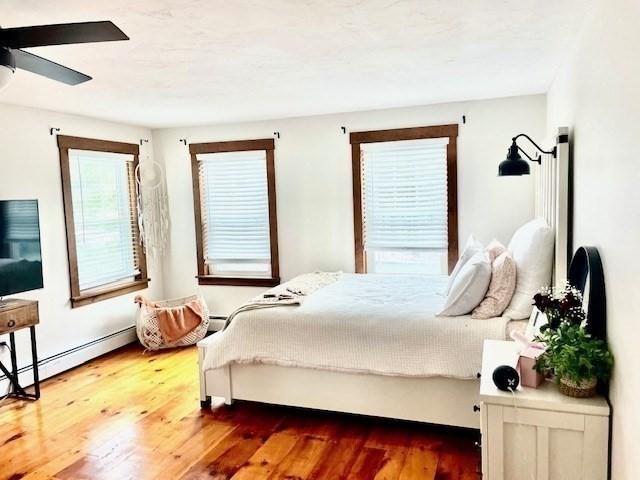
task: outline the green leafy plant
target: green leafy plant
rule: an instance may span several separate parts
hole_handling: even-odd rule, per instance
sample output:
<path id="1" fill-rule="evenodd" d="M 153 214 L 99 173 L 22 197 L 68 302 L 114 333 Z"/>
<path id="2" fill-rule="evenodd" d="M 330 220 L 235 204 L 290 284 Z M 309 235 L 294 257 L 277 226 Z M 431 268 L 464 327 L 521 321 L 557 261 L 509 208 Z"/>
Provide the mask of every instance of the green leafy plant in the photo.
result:
<path id="1" fill-rule="evenodd" d="M 604 341 L 594 338 L 586 331 L 582 325 L 566 321 L 561 321 L 557 328 L 548 328 L 539 335 L 538 340 L 545 343 L 547 348 L 544 354 L 539 357 L 536 364 L 536 370 L 543 373 L 554 372 L 558 379 L 564 378 L 578 383 L 596 378 L 600 380 L 608 380 L 613 364 L 613 357 Z"/>

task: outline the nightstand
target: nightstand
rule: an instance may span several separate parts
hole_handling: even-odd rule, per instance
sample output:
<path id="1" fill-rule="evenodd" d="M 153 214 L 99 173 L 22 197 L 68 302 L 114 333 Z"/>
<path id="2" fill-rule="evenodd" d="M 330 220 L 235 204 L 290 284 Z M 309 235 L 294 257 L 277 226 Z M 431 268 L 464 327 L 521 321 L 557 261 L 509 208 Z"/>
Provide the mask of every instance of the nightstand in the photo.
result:
<path id="1" fill-rule="evenodd" d="M 606 480 L 608 471 L 609 425 L 610 408 L 606 399 L 600 396 L 587 399 L 577 399 L 562 395 L 554 383 L 546 381 L 537 389 L 519 387 L 515 393 L 500 391 L 494 384 L 492 378 L 493 369 L 500 365 L 516 366 L 519 348 L 517 342 L 486 340 L 484 344 L 480 393 L 481 406 L 482 462 L 483 480 Z"/>

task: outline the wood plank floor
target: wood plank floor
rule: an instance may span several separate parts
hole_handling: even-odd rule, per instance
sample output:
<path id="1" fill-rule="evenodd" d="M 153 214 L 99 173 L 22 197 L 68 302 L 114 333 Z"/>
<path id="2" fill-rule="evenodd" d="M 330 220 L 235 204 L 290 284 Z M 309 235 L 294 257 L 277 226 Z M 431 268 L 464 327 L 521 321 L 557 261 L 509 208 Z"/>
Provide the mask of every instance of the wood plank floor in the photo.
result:
<path id="1" fill-rule="evenodd" d="M 282 479 L 292 480 L 315 479 L 399 479 L 476 480 L 479 455 L 473 446 L 474 434 L 416 424 L 240 402 L 231 407 L 216 404 L 212 410 L 201 410 L 199 406 L 197 376 L 197 357 L 195 348 L 156 353 L 144 353 L 138 346 L 129 346 L 44 382 L 41 401 L 31 403 L 8 400 L 0 405 L 0 479 L 56 479 L 60 480 L 99 479 L 230 479 L 237 480 Z"/>

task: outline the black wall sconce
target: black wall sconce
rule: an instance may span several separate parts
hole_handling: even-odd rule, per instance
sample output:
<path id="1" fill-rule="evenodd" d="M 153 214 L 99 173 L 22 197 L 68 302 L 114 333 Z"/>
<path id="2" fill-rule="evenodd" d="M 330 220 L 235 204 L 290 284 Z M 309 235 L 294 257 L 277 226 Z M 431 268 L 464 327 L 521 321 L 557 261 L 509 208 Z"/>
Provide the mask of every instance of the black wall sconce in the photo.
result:
<path id="1" fill-rule="evenodd" d="M 521 151 L 526 156 L 529 161 L 541 164 L 541 156 L 539 155 L 535 158 L 533 158 L 526 153 L 523 149 L 518 146 L 516 142 L 518 138 L 523 137 L 533 144 L 540 153 L 549 154 L 556 158 L 557 148 L 555 145 L 551 151 L 544 150 L 527 135 L 525 134 L 519 134 L 512 138 L 512 143 L 508 150 L 506 159 L 499 164 L 498 176 L 518 176 L 530 174 L 530 167 L 526 160 L 524 160 L 520 154 Z"/>

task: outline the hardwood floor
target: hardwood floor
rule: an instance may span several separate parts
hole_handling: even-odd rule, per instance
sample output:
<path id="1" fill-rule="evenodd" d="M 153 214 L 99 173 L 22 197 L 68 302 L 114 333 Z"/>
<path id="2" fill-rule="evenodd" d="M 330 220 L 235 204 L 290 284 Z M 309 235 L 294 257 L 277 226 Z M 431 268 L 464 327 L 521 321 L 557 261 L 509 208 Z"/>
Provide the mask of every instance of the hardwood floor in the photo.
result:
<path id="1" fill-rule="evenodd" d="M 212 410 L 200 410 L 198 395 L 196 349 L 192 348 L 158 353 L 144 353 L 139 347 L 129 346 L 44 382 L 41 400 L 34 403 L 6 401 L 0 405 L 0 479 L 56 479 L 60 480 L 97 479 L 210 479 L 221 480 L 286 479 L 291 480 L 314 479 L 399 479 L 476 480 L 479 455 L 473 446 L 474 434 L 462 431 L 452 431 L 416 424 L 239 402 L 230 407 L 216 404 Z"/>

